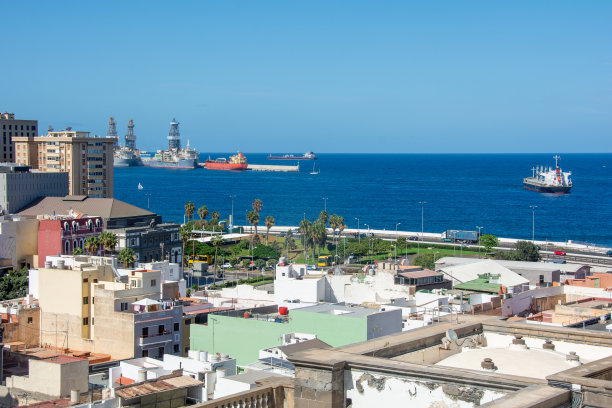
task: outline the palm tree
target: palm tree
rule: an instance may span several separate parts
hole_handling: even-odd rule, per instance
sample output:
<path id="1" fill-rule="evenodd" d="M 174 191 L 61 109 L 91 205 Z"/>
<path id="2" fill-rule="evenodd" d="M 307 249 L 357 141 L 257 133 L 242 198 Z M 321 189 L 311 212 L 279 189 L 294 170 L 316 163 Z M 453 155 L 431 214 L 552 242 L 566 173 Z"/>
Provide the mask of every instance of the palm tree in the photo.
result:
<path id="1" fill-rule="evenodd" d="M 304 258 L 306 258 L 306 253 L 310 242 L 311 236 L 312 223 L 308 220 L 305 219 L 300 222 L 299 229 L 299 231 L 301 235 L 301 239 L 304 250 Z"/>
<path id="2" fill-rule="evenodd" d="M 265 224 L 267 229 L 266 238 L 266 245 L 268 244 L 269 232 L 272 226 L 273 227 L 275 224 L 275 220 L 273 216 L 267 216 L 265 219 Z"/>
<path id="3" fill-rule="evenodd" d="M 260 218 L 259 214 L 257 212 L 253 211 L 249 211 L 247 214 L 247 219 L 251 225 L 255 227 L 255 235 L 257 235 L 257 228 Z"/>
<path id="4" fill-rule="evenodd" d="M 324 225 L 327 225 L 327 222 L 329 218 L 329 214 L 324 210 L 322 210 L 319 214 L 319 220 L 323 221 Z"/>
<path id="5" fill-rule="evenodd" d="M 91 236 L 85 240 L 84 246 L 90 255 L 97 253 L 97 251 L 100 245 L 100 242 L 98 238 L 99 237 Z"/>
<path id="6" fill-rule="evenodd" d="M 313 241 L 317 244 L 319 249 L 318 254 L 320 255 L 321 248 L 325 246 L 327 239 L 327 230 L 323 220 L 318 220 L 313 224 L 313 228 L 311 233 L 313 237 Z M 313 246 L 313 258 L 314 256 L 314 244 Z"/>
<path id="7" fill-rule="evenodd" d="M 335 241 L 336 234 L 335 233 L 336 230 L 339 226 L 340 222 L 340 218 L 338 215 L 334 214 L 332 214 L 329 218 L 329 226 L 332 228 L 334 240 Z"/>
<path id="8" fill-rule="evenodd" d="M 209 213 L 208 209 L 206 206 L 202 206 L 198 208 L 197 213 L 201 220 L 204 221 L 208 215 Z"/>
<path id="9" fill-rule="evenodd" d="M 105 255 L 106 250 L 108 249 L 112 252 L 114 251 L 116 246 L 117 246 L 118 240 L 118 236 L 113 233 L 109 231 L 104 231 L 102 232 L 101 232 L 98 238 L 100 243 L 103 247 L 103 254 Z"/>
<path id="10" fill-rule="evenodd" d="M 215 210 L 216 211 L 211 212 L 210 214 L 212 219 L 217 219 L 217 221 L 220 217 L 220 213 L 219 212 Z"/>
<path id="11" fill-rule="evenodd" d="M 217 274 L 217 262 L 218 248 L 224 245 L 224 240 L 222 236 L 218 235 L 212 237 L 210 242 L 215 248 L 215 258 L 214 263 L 215 269 L 214 274 L 215 278 Z"/>
<path id="12" fill-rule="evenodd" d="M 185 246 L 187 242 L 191 239 L 192 230 L 188 224 L 181 226 L 179 232 L 180 238 L 182 242 L 183 266 L 187 264 L 185 256 L 184 257 L 185 251 Z"/>
<path id="13" fill-rule="evenodd" d="M 73 255 L 75 256 L 79 255 L 83 255 L 84 253 L 84 251 L 80 248 L 78 247 L 73 250 Z"/>
<path id="14" fill-rule="evenodd" d="M 123 263 L 124 267 L 128 267 L 134 263 L 136 259 L 136 255 L 132 248 L 125 248 L 120 251 L 120 252 L 118 256 L 119 260 Z"/>
<path id="15" fill-rule="evenodd" d="M 255 211 L 258 215 L 263 207 L 263 204 L 261 200 L 259 199 L 255 199 L 252 204 L 253 211 Z"/>
<path id="16" fill-rule="evenodd" d="M 189 220 L 190 222 L 193 217 L 195 209 L 195 206 L 193 202 L 192 201 L 188 201 L 185 205 L 185 214 L 187 218 L 188 222 Z"/>

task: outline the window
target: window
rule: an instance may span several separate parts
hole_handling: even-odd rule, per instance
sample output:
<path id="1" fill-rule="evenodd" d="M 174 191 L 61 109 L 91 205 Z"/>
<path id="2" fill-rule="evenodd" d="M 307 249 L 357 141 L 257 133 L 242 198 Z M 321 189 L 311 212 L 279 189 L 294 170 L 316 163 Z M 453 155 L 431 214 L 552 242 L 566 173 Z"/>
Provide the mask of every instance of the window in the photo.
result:
<path id="1" fill-rule="evenodd" d="M 148 349 L 147 351 L 146 349 L 142 351 L 142 356 L 144 357 L 148 357 Z"/>
<path id="2" fill-rule="evenodd" d="M 163 357 L 164 353 L 164 347 L 159 347 L 158 350 L 158 357 Z"/>
<path id="3" fill-rule="evenodd" d="M 154 280 L 151 280 L 151 287 L 157 286 L 156 285 L 156 280 L 152 279 Z"/>
<path id="4" fill-rule="evenodd" d="M 86 305 L 90 302 L 87 301 L 89 300 L 88 297 L 83 297 L 83 304 Z"/>
<path id="5" fill-rule="evenodd" d="M 173 347 L 173 351 L 174 353 L 178 353 L 180 350 L 180 346 L 177 344 L 176 343 Z"/>
<path id="6" fill-rule="evenodd" d="M 165 330 L 165 326 L 163 325 L 158 325 L 158 334 L 163 334 Z"/>
<path id="7" fill-rule="evenodd" d="M 174 330 L 175 332 L 180 330 L 179 325 L 179 323 L 174 323 Z"/>
<path id="8" fill-rule="evenodd" d="M 148 327 L 144 327 L 141 329 L 142 337 L 148 337 Z"/>
<path id="9" fill-rule="evenodd" d="M 91 322 L 92 327 L 94 324 L 94 317 L 92 317 Z"/>
<path id="10" fill-rule="evenodd" d="M 95 297 L 92 297 L 92 304 L 95 304 Z"/>
<path id="11" fill-rule="evenodd" d="M 32 317 L 28 317 L 27 319 L 27 323 L 30 324 L 34 323 L 33 322 L 33 318 Z"/>
<path id="12" fill-rule="evenodd" d="M 83 283 L 87 283 L 88 282 L 88 278 L 84 278 L 83 281 Z"/>
<path id="13" fill-rule="evenodd" d="M 122 302 L 120 305 L 120 310 L 123 311 L 124 311 L 128 309 L 128 303 L 126 302 Z"/>
<path id="14" fill-rule="evenodd" d="M 87 317 L 86 317 L 84 318 L 83 319 L 83 325 L 85 326 L 89 324 L 89 321 Z"/>
<path id="15" fill-rule="evenodd" d="M 186 319 L 185 321 L 185 325 L 191 325 L 192 322 L 191 319 Z"/>

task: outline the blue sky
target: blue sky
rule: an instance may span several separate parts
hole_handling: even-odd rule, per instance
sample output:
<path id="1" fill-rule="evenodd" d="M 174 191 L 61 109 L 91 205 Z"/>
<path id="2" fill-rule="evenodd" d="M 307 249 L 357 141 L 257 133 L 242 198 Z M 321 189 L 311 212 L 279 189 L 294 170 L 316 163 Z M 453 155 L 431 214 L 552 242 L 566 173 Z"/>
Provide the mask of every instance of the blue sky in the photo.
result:
<path id="1" fill-rule="evenodd" d="M 612 152 L 612 1 L 417 2 L 401 1 L 311 1 L 84 2 L 4 1 L 0 10 L 2 45 L 0 64 L 0 110 L 14 112 L 21 119 L 38 119 L 40 128 L 70 126 L 105 135 L 109 115 L 116 117 L 120 136 L 124 136 L 128 119 L 134 119 L 138 146 L 148 149 L 164 148 L 171 118 L 180 120 L 182 136 L 203 153 L 240 150 L 247 152 L 499 152 Z"/>

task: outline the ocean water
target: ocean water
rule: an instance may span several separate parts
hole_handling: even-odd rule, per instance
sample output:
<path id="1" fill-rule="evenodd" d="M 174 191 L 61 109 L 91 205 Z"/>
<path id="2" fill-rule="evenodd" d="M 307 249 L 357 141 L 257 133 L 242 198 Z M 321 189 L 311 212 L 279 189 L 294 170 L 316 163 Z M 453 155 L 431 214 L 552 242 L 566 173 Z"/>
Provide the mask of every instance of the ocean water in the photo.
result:
<path id="1" fill-rule="evenodd" d="M 533 165 L 555 166 L 552 154 L 320 154 L 314 163 L 321 174 L 311 175 L 313 161 L 302 161 L 300 173 L 208 171 L 204 169 L 180 170 L 149 168 L 115 168 L 115 198 L 145 208 L 149 198 L 150 210 L 162 215 L 165 221 L 183 221 L 185 203 L 190 200 L 198 207 L 205 204 L 210 211 L 217 210 L 225 219 L 231 215 L 233 194 L 235 224 L 244 224 L 253 199 L 260 198 L 263 204 L 261 225 L 266 215 L 274 215 L 277 225 L 297 225 L 304 217 L 313 220 L 327 204 L 327 212 L 342 215 L 349 228 L 357 228 L 357 217 L 361 228 L 395 230 L 397 222 L 399 230 L 421 231 L 421 202 L 425 201 L 423 208 L 423 223 L 425 232 L 442 232 L 448 229 L 476 230 L 476 225 L 483 226 L 482 232 L 507 237 L 530 239 L 532 232 L 532 205 L 537 206 L 535 213 L 535 239 L 562 241 L 570 240 L 612 245 L 612 154 L 562 154 L 560 164 L 564 171 L 572 171 L 574 186 L 570 195 L 544 194 L 526 190 L 522 187 L 522 179 L 531 175 Z M 245 154 L 251 164 L 295 164 L 294 162 L 268 161 L 265 154 Z M 229 157 L 230 154 L 216 154 L 212 157 Z M 144 186 L 143 190 L 137 190 L 138 182 Z"/>

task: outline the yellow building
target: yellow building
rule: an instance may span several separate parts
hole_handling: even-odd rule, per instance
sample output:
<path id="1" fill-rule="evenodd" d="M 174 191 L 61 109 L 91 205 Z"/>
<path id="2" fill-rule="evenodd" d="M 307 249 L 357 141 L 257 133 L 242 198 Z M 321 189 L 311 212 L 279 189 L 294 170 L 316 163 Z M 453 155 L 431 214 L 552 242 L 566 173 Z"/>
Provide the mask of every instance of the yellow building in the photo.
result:
<path id="1" fill-rule="evenodd" d="M 15 144 L 15 162 L 25 164 L 41 171 L 52 172 L 69 172 L 69 195 L 87 195 L 91 197 L 113 197 L 113 148 L 116 138 L 112 137 L 91 137 L 89 132 L 74 131 L 69 128 L 61 131 L 50 131 L 46 136 L 24 136 L 12 137 Z"/>

